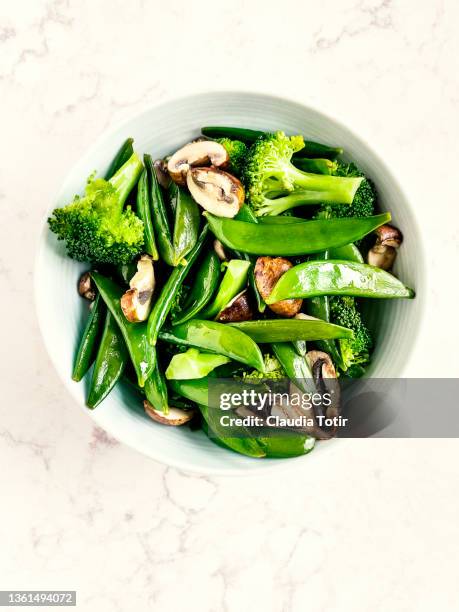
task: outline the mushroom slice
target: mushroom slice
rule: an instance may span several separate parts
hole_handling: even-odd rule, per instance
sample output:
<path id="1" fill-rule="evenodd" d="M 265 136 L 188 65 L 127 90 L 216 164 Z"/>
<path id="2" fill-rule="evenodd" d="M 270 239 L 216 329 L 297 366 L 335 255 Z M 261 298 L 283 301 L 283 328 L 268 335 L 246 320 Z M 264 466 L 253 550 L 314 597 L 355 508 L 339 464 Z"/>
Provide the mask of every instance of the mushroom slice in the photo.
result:
<path id="1" fill-rule="evenodd" d="M 402 232 L 395 227 L 387 224 L 381 226 L 375 230 L 377 237 L 377 244 L 390 247 L 399 248 L 403 240 Z"/>
<path id="2" fill-rule="evenodd" d="M 162 159 L 156 159 L 153 165 L 156 176 L 159 183 L 164 189 L 168 188 L 171 182 L 170 176 L 168 172 L 166 160 Z"/>
<path id="3" fill-rule="evenodd" d="M 223 261 L 227 261 L 229 258 L 221 241 L 217 239 L 215 239 L 213 243 L 213 247 L 215 252 L 220 260 Z"/>
<path id="4" fill-rule="evenodd" d="M 392 268 L 396 258 L 397 253 L 396 248 L 389 246 L 384 246 L 379 244 L 375 244 L 368 252 L 367 257 L 367 261 L 369 265 L 375 266 L 383 270 L 389 270 Z"/>
<path id="5" fill-rule="evenodd" d="M 121 298 L 121 307 L 127 320 L 131 322 L 136 322 L 145 321 L 148 317 L 151 307 L 152 297 L 155 285 L 155 281 L 153 265 L 153 259 L 148 255 L 142 255 L 137 264 L 137 271 L 129 283 L 130 289 L 125 292 Z"/>
<path id="6" fill-rule="evenodd" d="M 269 297 L 275 285 L 281 276 L 288 270 L 292 268 L 292 264 L 289 260 L 282 257 L 274 257 L 264 256 L 258 258 L 255 265 L 254 272 L 256 284 L 261 297 L 265 300 Z M 277 314 L 286 317 L 293 317 L 299 312 L 302 306 L 303 300 L 299 298 L 278 301 L 273 304 L 268 305 L 271 310 Z"/>
<path id="7" fill-rule="evenodd" d="M 220 313 L 217 318 L 217 321 L 225 323 L 232 322 L 238 322 L 250 320 L 253 318 L 253 314 L 248 295 L 248 291 L 245 289 L 234 297 Z"/>
<path id="8" fill-rule="evenodd" d="M 229 162 L 229 157 L 225 148 L 218 142 L 206 140 L 200 140 L 187 144 L 171 156 L 168 162 L 167 167 L 169 174 L 174 182 L 181 185 L 185 185 L 187 173 L 191 167 L 211 165 L 217 167 L 226 167 Z"/>
<path id="9" fill-rule="evenodd" d="M 195 201 L 199 204 L 207 211 L 217 216 L 232 218 L 238 213 L 244 201 L 245 196 L 244 189 L 240 181 L 235 177 L 225 171 L 214 168 L 198 167 L 200 168 L 192 168 L 188 171 L 186 180 L 189 190 Z"/>
<path id="10" fill-rule="evenodd" d="M 96 289 L 93 283 L 89 272 L 84 272 L 81 276 L 78 283 L 78 291 L 79 295 L 92 302 L 96 296 Z"/>
<path id="11" fill-rule="evenodd" d="M 144 400 L 144 408 L 147 415 L 153 420 L 164 425 L 175 426 L 180 426 L 185 424 L 191 420 L 195 416 L 195 411 L 191 410 L 183 410 L 178 408 L 170 407 L 167 415 L 163 412 L 156 410 L 148 400 Z"/>

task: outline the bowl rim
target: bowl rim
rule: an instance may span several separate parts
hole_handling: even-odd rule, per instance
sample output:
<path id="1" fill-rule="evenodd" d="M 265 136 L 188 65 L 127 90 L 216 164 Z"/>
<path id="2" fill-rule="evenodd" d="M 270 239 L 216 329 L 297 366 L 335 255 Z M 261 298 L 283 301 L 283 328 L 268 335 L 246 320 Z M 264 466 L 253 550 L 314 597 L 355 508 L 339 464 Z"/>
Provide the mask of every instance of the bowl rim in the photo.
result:
<path id="1" fill-rule="evenodd" d="M 146 104 L 141 109 L 134 110 L 102 131 L 96 139 L 82 153 L 60 179 L 57 188 L 51 191 L 50 203 L 40 220 L 36 237 L 33 271 L 33 292 L 35 312 L 42 340 L 54 369 L 66 390 L 83 413 L 90 417 L 97 426 L 102 428 L 117 441 L 148 458 L 163 464 L 191 474 L 218 476 L 252 476 L 289 468 L 298 470 L 303 460 L 312 461 L 311 456 L 322 456 L 326 449 L 335 451 L 350 439 L 335 438 L 328 444 L 321 444 L 313 453 L 286 460 L 265 458 L 261 461 L 254 458 L 245 457 L 259 467 L 254 469 L 249 463 L 233 468 L 225 468 L 189 466 L 184 459 L 168 456 L 152 448 L 152 453 L 147 453 L 136 446 L 106 424 L 100 425 L 95 418 L 94 410 L 89 412 L 76 396 L 71 385 L 72 381 L 67 379 L 56 365 L 51 344 L 45 332 L 45 318 L 42 311 L 41 289 L 39 281 L 39 272 L 42 255 L 46 247 L 45 237 L 48 231 L 47 219 L 73 173 L 84 166 L 105 141 L 126 127 L 134 120 L 139 120 L 155 109 L 159 109 L 172 103 L 189 102 L 207 95 L 225 95 L 235 97 L 248 97 L 269 100 L 296 106 L 303 111 L 315 113 L 344 131 L 350 132 L 356 140 L 360 142 L 371 151 L 379 166 L 383 168 L 387 176 L 401 194 L 411 215 L 415 234 L 422 237 L 421 228 L 406 192 L 402 187 L 398 178 L 375 149 L 362 138 L 353 126 L 349 127 L 328 110 L 326 112 L 309 102 L 305 103 L 297 98 L 283 96 L 267 91 L 256 91 L 249 89 L 236 89 L 228 88 L 210 89 L 206 88 L 189 94 L 176 95 L 166 95 L 160 102 Z M 406 351 L 409 362 L 417 347 L 425 319 L 426 302 L 425 297 L 425 288 L 427 284 L 427 272 L 424 247 L 421 243 L 417 255 L 419 266 L 419 284 L 416 288 L 416 298 L 421 297 L 417 305 L 417 332 L 411 345 Z M 406 367 L 406 362 L 399 375 L 400 379 Z"/>

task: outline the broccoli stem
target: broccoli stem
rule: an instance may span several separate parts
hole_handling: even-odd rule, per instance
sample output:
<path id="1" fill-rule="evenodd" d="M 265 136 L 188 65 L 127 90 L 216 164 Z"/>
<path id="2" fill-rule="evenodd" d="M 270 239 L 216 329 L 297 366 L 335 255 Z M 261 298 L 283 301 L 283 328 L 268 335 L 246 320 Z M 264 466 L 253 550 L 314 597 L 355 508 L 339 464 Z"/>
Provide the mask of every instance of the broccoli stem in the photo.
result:
<path id="1" fill-rule="evenodd" d="M 296 188 L 304 188 L 305 190 L 312 191 L 326 192 L 327 198 L 322 193 L 317 200 L 339 203 L 351 204 L 355 194 L 363 179 L 362 177 L 340 177 L 303 172 L 289 163 L 285 169 L 288 177 L 292 182 Z"/>
<path id="2" fill-rule="evenodd" d="M 257 207 L 257 212 L 260 216 L 269 215 L 278 215 L 290 209 L 303 205 L 312 205 L 320 203 L 324 201 L 331 202 L 336 192 L 321 191 L 323 192 L 303 190 L 299 190 L 283 196 L 275 198 L 266 198 L 263 204 Z"/>
<path id="3" fill-rule="evenodd" d="M 129 194 L 137 183 L 143 168 L 142 162 L 137 153 L 133 153 L 132 155 L 113 176 L 109 181 L 114 188 L 118 199 L 119 207 L 120 214 L 127 198 Z"/>

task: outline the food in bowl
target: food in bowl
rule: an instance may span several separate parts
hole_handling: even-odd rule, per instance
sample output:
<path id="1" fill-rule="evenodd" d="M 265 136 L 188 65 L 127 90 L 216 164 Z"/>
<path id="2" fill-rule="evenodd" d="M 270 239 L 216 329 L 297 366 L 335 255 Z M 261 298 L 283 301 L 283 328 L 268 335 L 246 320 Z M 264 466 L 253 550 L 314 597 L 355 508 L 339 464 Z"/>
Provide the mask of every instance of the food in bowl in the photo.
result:
<path id="1" fill-rule="evenodd" d="M 321 416 L 340 416 L 337 401 L 311 411 L 311 425 L 279 437 L 259 435 L 244 424 L 229 433 L 215 426 L 215 408 L 208 390 L 215 380 L 228 379 L 255 385 L 289 379 L 303 391 L 363 375 L 371 360 L 373 340 L 362 313 L 361 302 L 370 298 L 413 298 L 415 294 L 390 272 L 403 239 L 401 231 L 390 224 L 390 213 L 377 214 L 377 187 L 351 162 L 344 161 L 341 148 L 308 141 L 299 135 L 287 136 L 282 132 L 268 133 L 233 127 L 206 127 L 195 141 L 184 144 L 167 158 L 154 161 L 148 153 L 141 159 L 129 138 L 118 152 L 104 178 L 89 177 L 84 196 L 77 196 L 69 205 L 54 210 L 49 220 L 50 229 L 66 244 L 68 256 L 92 265 L 80 280 L 78 290 L 91 306 L 74 362 L 73 380 L 90 377 L 87 406 L 95 409 L 118 384 L 129 384 L 138 390 L 146 415 L 161 425 L 201 427 L 217 444 L 251 457 L 292 457 L 311 451 L 316 440 L 333 437 L 336 428 L 321 427 Z"/>

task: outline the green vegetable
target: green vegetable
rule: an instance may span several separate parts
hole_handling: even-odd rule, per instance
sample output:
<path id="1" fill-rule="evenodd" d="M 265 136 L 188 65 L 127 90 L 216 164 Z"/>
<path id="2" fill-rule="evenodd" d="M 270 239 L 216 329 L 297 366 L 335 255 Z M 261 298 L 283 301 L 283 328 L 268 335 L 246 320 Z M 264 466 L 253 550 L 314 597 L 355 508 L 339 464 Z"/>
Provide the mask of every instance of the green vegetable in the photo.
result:
<path id="1" fill-rule="evenodd" d="M 263 313 L 266 308 L 266 304 L 260 294 L 255 281 L 254 270 L 255 263 L 253 258 L 246 253 L 239 252 L 238 255 L 241 259 L 245 259 L 251 262 L 251 266 L 248 275 L 248 282 L 251 290 L 255 298 L 258 312 Z M 235 220 L 248 222 L 249 223 L 258 223 L 258 219 L 255 215 L 250 207 L 245 203 L 235 217 Z"/>
<path id="2" fill-rule="evenodd" d="M 57 236 L 59 240 L 65 240 L 69 256 L 80 261 L 88 261 L 98 263 L 122 264 L 131 261 L 143 248 L 144 233 L 143 222 L 134 213 L 129 206 L 123 210 L 126 199 L 136 183 L 142 171 L 142 163 L 135 152 L 109 181 L 89 178 L 83 197 L 76 196 L 72 203 L 62 208 L 56 208 L 48 220 L 50 228 Z"/>
<path id="3" fill-rule="evenodd" d="M 112 314 L 108 311 L 106 315 L 104 328 L 95 363 L 91 380 L 87 402 L 88 408 L 94 408 L 102 402 L 111 391 L 124 371 L 128 358 L 128 352 L 124 340 L 117 324 Z"/>
<path id="4" fill-rule="evenodd" d="M 413 298 L 415 294 L 413 290 L 407 287 L 395 277 L 387 272 L 370 265 L 351 262 L 331 260 L 321 260 L 317 261 L 309 261 L 295 266 L 282 275 L 266 302 L 271 304 L 280 300 L 292 298 L 306 298 L 318 295 L 347 295 L 359 297 L 384 298 Z"/>
<path id="5" fill-rule="evenodd" d="M 377 227 L 389 222 L 391 218 L 390 214 L 386 213 L 372 217 L 359 219 L 355 218 L 306 221 L 295 223 L 269 224 L 262 223 L 254 224 L 227 218 L 218 217 L 205 212 L 211 230 L 222 243 L 232 249 L 257 255 L 287 256 L 321 252 L 327 249 L 348 244 L 374 231 Z"/>
<path id="6" fill-rule="evenodd" d="M 338 166 L 337 162 L 331 161 L 328 159 L 322 159 L 318 158 L 314 159 L 309 159 L 305 157 L 293 157 L 292 160 L 293 163 L 296 167 L 305 172 L 328 175 L 334 174 L 336 171 Z"/>
<path id="7" fill-rule="evenodd" d="M 341 177 L 315 174 L 303 172 L 294 166 L 291 162 L 292 155 L 304 147 L 304 142 L 301 136 L 288 137 L 282 132 L 278 132 L 260 138 L 250 147 L 245 165 L 244 176 L 248 201 L 257 216 L 270 215 L 277 215 L 284 211 L 302 204 L 311 203 L 333 202 L 351 204 L 358 188 L 363 179 L 355 177 Z"/>
<path id="8" fill-rule="evenodd" d="M 305 393 L 309 393 L 317 391 L 314 384 L 310 367 L 305 357 L 298 355 L 291 344 L 283 342 L 281 343 L 273 343 L 272 348 L 276 356 L 289 379 L 293 381 L 299 389 Z"/>
<path id="9" fill-rule="evenodd" d="M 216 140 L 225 147 L 229 157 L 229 166 L 228 171 L 235 176 L 240 177 L 243 171 L 246 156 L 248 151 L 246 144 L 238 140 L 232 140 L 228 138 L 220 138 Z"/>
<path id="10" fill-rule="evenodd" d="M 350 244 L 344 245 L 340 247 L 334 247 L 327 250 L 327 254 L 326 259 L 338 260 L 342 260 L 349 261 L 357 263 L 364 263 L 364 260 L 357 246 L 351 243 Z"/>
<path id="11" fill-rule="evenodd" d="M 104 301 L 117 323 L 125 341 L 132 362 L 137 375 L 139 386 L 143 387 L 146 381 L 154 369 L 155 363 L 155 355 L 153 350 L 147 339 L 147 322 L 137 323 L 128 322 L 121 309 L 120 300 L 124 292 L 116 283 L 96 272 L 92 272 L 91 275 Z"/>
<path id="12" fill-rule="evenodd" d="M 264 366 L 263 371 L 253 370 L 252 371 L 243 373 L 243 380 L 246 381 L 273 380 L 281 379 L 286 377 L 286 373 L 277 358 L 267 353 L 263 354 Z"/>
<path id="13" fill-rule="evenodd" d="M 305 455 L 312 451 L 315 445 L 315 439 L 309 436 L 288 431 L 282 431 L 281 433 L 277 432 L 273 432 L 269 437 L 257 438 L 257 440 L 265 452 L 267 457 L 276 458 L 290 458 Z"/>
<path id="14" fill-rule="evenodd" d="M 158 248 L 161 259 L 165 261 L 168 265 L 173 266 L 175 259 L 174 248 L 172 242 L 172 235 L 170 230 L 167 212 L 162 191 L 158 181 L 151 156 L 145 153 L 144 158 L 144 163 L 147 171 L 150 188 L 150 193 L 152 212 L 152 219 Z"/>
<path id="15" fill-rule="evenodd" d="M 354 337 L 349 339 L 339 339 L 338 344 L 341 358 L 339 364 L 340 369 L 353 377 L 357 377 L 362 375 L 365 367 L 369 364 L 370 358 L 370 354 L 373 344 L 373 339 L 359 312 L 355 298 L 348 296 L 336 296 L 330 298 L 330 317 L 332 321 L 340 325 L 346 326 L 354 332 Z"/>
<path id="16" fill-rule="evenodd" d="M 220 313 L 225 307 L 243 288 L 247 282 L 248 272 L 251 265 L 250 261 L 234 259 L 228 262 L 224 276 L 216 295 L 213 300 L 201 314 L 201 318 L 217 318 Z"/>
<path id="17" fill-rule="evenodd" d="M 248 144 L 252 144 L 259 138 L 268 134 L 268 132 L 244 128 L 220 126 L 208 126 L 201 129 L 203 135 L 213 138 L 226 138 L 239 140 Z M 305 140 L 303 149 L 297 153 L 298 157 L 323 158 L 334 160 L 343 153 L 342 147 L 334 147 L 313 141 Z"/>
<path id="18" fill-rule="evenodd" d="M 80 381 L 86 373 L 94 360 L 97 346 L 97 341 L 100 335 L 101 325 L 105 310 L 103 302 L 98 294 L 93 303 L 85 328 L 81 337 L 77 353 L 75 359 L 72 375 L 72 379 L 76 381 Z"/>
<path id="19" fill-rule="evenodd" d="M 132 138 L 128 138 L 123 144 L 112 161 L 106 173 L 104 178 L 108 180 L 129 160 L 134 153 L 133 144 L 134 140 Z"/>
<path id="20" fill-rule="evenodd" d="M 149 378 L 146 380 L 144 389 L 146 398 L 155 409 L 165 414 L 169 413 L 168 391 L 164 375 L 160 367 L 156 354 L 156 348 L 152 347 L 155 356 L 154 358 L 155 366 Z"/>
<path id="21" fill-rule="evenodd" d="M 159 256 L 155 241 L 153 224 L 151 214 L 148 179 L 147 171 L 144 169 L 139 179 L 137 195 L 137 212 L 144 224 L 144 251 L 150 255 L 154 260 L 158 260 Z"/>
<path id="22" fill-rule="evenodd" d="M 188 192 L 180 188 L 172 181 L 168 190 L 172 208 L 175 214 L 173 237 L 173 259 L 172 263 L 174 267 L 180 263 L 184 263 L 183 260 L 197 243 L 200 221 L 200 214 L 198 205 Z"/>
<path id="23" fill-rule="evenodd" d="M 192 250 L 188 255 L 187 260 L 185 264 L 175 268 L 171 273 L 153 307 L 148 320 L 147 331 L 148 342 L 152 345 L 156 344 L 158 334 L 168 315 L 173 304 L 177 294 L 181 287 L 183 282 L 203 247 L 205 243 L 208 231 L 207 224 L 203 229 L 198 240 Z"/>
<path id="24" fill-rule="evenodd" d="M 327 204 L 324 208 L 317 216 L 321 217 L 333 218 L 338 217 L 367 217 L 373 215 L 374 213 L 377 196 L 376 191 L 372 183 L 367 179 L 363 173 L 353 162 L 349 164 L 339 164 L 333 175 L 340 177 L 362 178 L 362 182 L 356 192 L 351 205 L 343 204 Z"/>
<path id="25" fill-rule="evenodd" d="M 167 379 L 191 379 L 202 378 L 217 367 L 231 361 L 228 357 L 209 353 L 200 352 L 198 349 L 190 348 L 185 352 L 174 355 L 171 360 L 165 374 Z"/>
<path id="26" fill-rule="evenodd" d="M 243 332 L 258 343 L 286 342 L 300 340 L 312 340 L 332 338 L 351 338 L 353 334 L 351 330 L 316 319 L 263 319 L 265 320 L 248 321 L 225 324 Z"/>
<path id="27" fill-rule="evenodd" d="M 234 327 L 212 321 L 194 319 L 183 324 L 175 326 L 170 331 L 160 332 L 159 338 L 165 341 L 180 345 L 191 346 L 222 355 L 251 366 L 263 372 L 263 358 L 259 348 L 251 338 Z"/>
<path id="28" fill-rule="evenodd" d="M 173 317 L 172 324 L 175 325 L 183 323 L 195 317 L 206 305 L 210 300 L 216 289 L 221 275 L 220 268 L 220 261 L 213 249 L 206 254 L 196 274 L 191 291 L 182 311 L 175 317 Z"/>
<path id="29" fill-rule="evenodd" d="M 309 315 L 326 322 L 330 322 L 329 295 L 322 295 L 320 296 L 314 296 L 306 301 L 306 309 Z M 317 339 L 316 343 L 319 349 L 327 353 L 330 357 L 336 367 L 339 367 L 341 363 L 341 357 L 334 339 Z"/>

